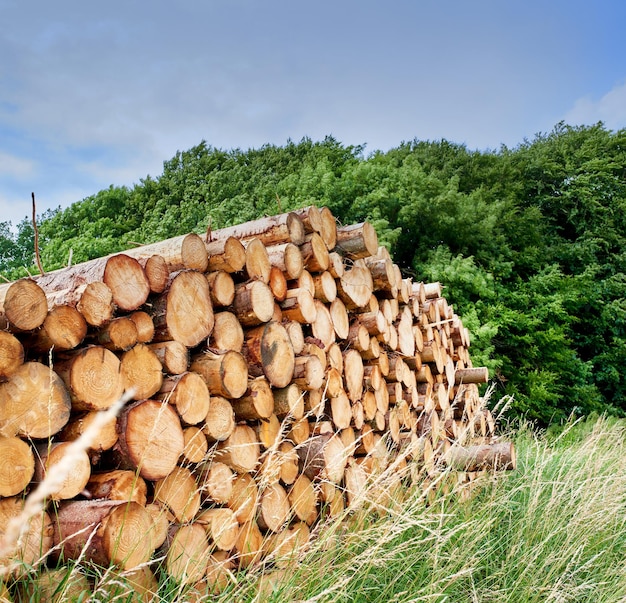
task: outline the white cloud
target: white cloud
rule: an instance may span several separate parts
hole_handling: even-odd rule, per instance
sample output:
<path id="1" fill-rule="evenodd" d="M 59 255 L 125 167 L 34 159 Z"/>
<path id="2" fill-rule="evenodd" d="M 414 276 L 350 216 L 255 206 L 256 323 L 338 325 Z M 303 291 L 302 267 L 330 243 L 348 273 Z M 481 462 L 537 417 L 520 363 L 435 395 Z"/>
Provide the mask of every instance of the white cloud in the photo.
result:
<path id="1" fill-rule="evenodd" d="M 565 122 L 572 125 L 587 125 L 602 121 L 610 129 L 620 129 L 626 127 L 626 81 L 615 87 L 599 99 L 595 100 L 588 96 L 578 99 L 570 110 L 564 117 Z"/>
<path id="2" fill-rule="evenodd" d="M 35 164 L 32 160 L 25 159 L 0 151 L 0 175 L 6 175 L 19 180 L 22 180 L 33 175 L 35 168 Z"/>

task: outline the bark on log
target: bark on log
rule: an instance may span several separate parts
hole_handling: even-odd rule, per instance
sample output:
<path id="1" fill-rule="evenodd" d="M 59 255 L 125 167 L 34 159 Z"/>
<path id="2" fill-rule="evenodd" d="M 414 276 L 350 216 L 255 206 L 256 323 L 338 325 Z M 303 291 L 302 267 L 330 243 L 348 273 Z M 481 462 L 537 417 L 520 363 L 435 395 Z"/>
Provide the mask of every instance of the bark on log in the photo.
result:
<path id="1" fill-rule="evenodd" d="M 233 311 L 243 326 L 253 326 L 268 322 L 272 317 L 274 310 L 274 296 L 269 286 L 265 283 L 259 280 L 252 280 L 236 286 L 233 304 Z"/>
<path id="2" fill-rule="evenodd" d="M 376 254 L 378 247 L 378 238 L 373 226 L 368 222 L 341 227 L 337 229 L 337 238 L 336 247 L 344 254 L 352 259 L 356 259 L 368 257 Z"/>
<path id="3" fill-rule="evenodd" d="M 217 230 L 211 232 L 211 239 L 213 240 L 231 237 L 244 241 L 253 238 L 257 238 L 266 246 L 290 242 L 298 246 L 304 241 L 304 229 L 302 221 L 296 213 L 290 212 L 264 218 Z"/>
<path id="4" fill-rule="evenodd" d="M 243 352 L 251 375 L 256 376 L 265 375 L 272 386 L 279 388 L 286 387 L 289 383 L 293 375 L 295 362 L 293 350 L 289 336 L 282 324 L 272 321 L 247 332 Z"/>
<path id="5" fill-rule="evenodd" d="M 267 248 L 268 257 L 272 266 L 277 268 L 283 272 L 288 280 L 298 279 L 304 270 L 304 262 L 300 248 L 292 243 L 285 243 L 283 244 L 274 246 Z"/>
<path id="6" fill-rule="evenodd" d="M 114 470 L 96 473 L 92 473 L 85 487 L 85 491 L 89 493 L 89 498 L 128 502 L 132 501 L 137 502 L 140 506 L 145 506 L 147 501 L 147 485 L 145 481 L 133 471 L 125 470 Z"/>
<path id="7" fill-rule="evenodd" d="M 500 470 L 512 470 L 516 468 L 516 453 L 514 444 L 511 442 L 498 442 L 494 443 L 472 446 L 465 448 L 458 446 L 453 446 L 448 452 L 446 456 L 447 463 L 456 470 L 465 471 L 475 471 L 483 469 L 488 469 L 493 471 Z"/>
<path id="8" fill-rule="evenodd" d="M 17 436 L 36 439 L 46 438 L 58 432 L 69 421 L 71 405 L 70 396 L 62 380 L 48 366 L 35 362 L 28 362 L 23 364 L 13 373 L 8 381 L 0 384 L 0 435 L 6 437 Z"/>
<path id="9" fill-rule="evenodd" d="M 454 376 L 454 383 L 458 385 L 470 383 L 487 383 L 489 378 L 488 367 L 476 367 L 474 368 L 468 368 L 456 370 Z"/>
<path id="10" fill-rule="evenodd" d="M 246 420 L 250 421 L 269 418 L 274 410 L 274 397 L 269 382 L 263 377 L 249 380 L 247 392 L 240 398 L 232 402 L 236 420 Z"/>

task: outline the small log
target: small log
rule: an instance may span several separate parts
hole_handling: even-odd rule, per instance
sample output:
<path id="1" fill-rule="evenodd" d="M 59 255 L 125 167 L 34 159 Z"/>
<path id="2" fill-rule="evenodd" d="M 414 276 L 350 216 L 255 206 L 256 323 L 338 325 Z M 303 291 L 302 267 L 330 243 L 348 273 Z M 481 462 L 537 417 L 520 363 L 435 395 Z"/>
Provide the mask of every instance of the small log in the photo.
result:
<path id="1" fill-rule="evenodd" d="M 48 354 L 51 349 L 57 351 L 69 350 L 78 346 L 84 339 L 87 333 L 87 322 L 81 313 L 74 307 L 67 305 L 59 305 L 51 309 L 43 323 L 42 328 L 31 336 L 25 339 L 25 344 L 32 352 Z"/>
<path id="2" fill-rule="evenodd" d="M 295 481 L 289 491 L 288 497 L 291 509 L 296 518 L 310 526 L 318 519 L 318 510 L 317 508 L 318 498 L 317 492 L 313 485 L 312 481 L 305 475 L 301 473 Z"/>
<path id="3" fill-rule="evenodd" d="M 156 354 L 146 344 L 137 344 L 130 350 L 123 354 L 120 363 L 120 372 L 124 390 L 134 390 L 133 399 L 138 400 L 146 399 L 151 397 L 159 391 L 163 382 L 162 366 Z"/>
<path id="4" fill-rule="evenodd" d="M 236 286 L 233 304 L 233 312 L 243 326 L 255 326 L 269 321 L 272 317 L 274 310 L 274 296 L 269 286 L 264 282 L 260 280 L 252 280 Z"/>
<path id="5" fill-rule="evenodd" d="M 72 501 L 61 505 L 56 514 L 54 525 L 54 544 L 59 548 L 61 558 L 86 560 L 102 566 L 114 564 L 124 569 L 133 568 L 149 560 L 154 550 L 150 538 L 152 523 L 151 517 L 144 507 L 135 502 L 126 502 L 103 500 L 93 501 Z"/>
<path id="6" fill-rule="evenodd" d="M 18 494 L 24 490 L 28 485 L 33 477 L 35 468 L 35 460 L 32 449 L 29 444 L 17 437 L 0 437 L 0 459 L 2 459 L 0 466 L 0 497 L 10 497 Z"/>
<path id="7" fill-rule="evenodd" d="M 225 440 L 218 443 L 218 449 L 215 455 L 215 459 L 226 464 L 238 473 L 249 473 L 255 470 L 259 461 L 260 453 L 260 443 L 254 430 L 246 425 L 241 424 L 236 425 L 231 435 Z"/>
<path id="8" fill-rule="evenodd" d="M 303 350 L 305 342 L 304 339 L 304 335 L 302 326 L 300 322 L 287 320 L 282 323 L 288 334 L 295 355 L 300 354 Z"/>
<path id="9" fill-rule="evenodd" d="M 133 471 L 125 470 L 113 470 L 96 473 L 92 473 L 85 487 L 85 492 L 90 493 L 88 498 L 97 499 L 102 499 L 118 501 L 134 501 L 145 507 L 147 500 L 147 485 L 145 481 Z"/>
<path id="10" fill-rule="evenodd" d="M 208 388 L 203 378 L 195 372 L 187 372 L 177 376 L 165 378 L 156 397 L 160 400 L 165 400 L 174 406 L 182 422 L 187 425 L 196 425 L 205 420 L 209 411 L 211 400 Z"/>
<path id="11" fill-rule="evenodd" d="M 155 330 L 153 321 L 151 317 L 147 312 L 141 311 L 137 311 L 130 314 L 128 317 L 134 324 L 137 331 L 137 342 L 145 344 L 151 342 L 154 336 Z"/>
<path id="12" fill-rule="evenodd" d="M 181 458 L 188 463 L 196 464 L 202 462 L 206 457 L 208 453 L 208 443 L 207 438 L 199 427 L 192 425 L 183 429 L 184 445 L 183 453 Z"/>
<path id="13" fill-rule="evenodd" d="M 237 475 L 232 484 L 232 494 L 230 499 L 228 500 L 227 505 L 234 513 L 240 525 L 243 525 L 253 519 L 257 509 L 259 494 L 257 485 L 253 477 L 247 473 Z"/>
<path id="14" fill-rule="evenodd" d="M 315 321 L 317 314 L 313 294 L 307 289 L 301 288 L 295 291 L 295 296 L 288 296 L 284 301 L 279 303 L 282 313 L 284 319 L 297 321 L 302 324 L 310 324 Z"/>
<path id="15" fill-rule="evenodd" d="M 211 552 L 205 530 L 199 523 L 178 526 L 167 548 L 165 560 L 165 572 L 176 582 L 183 585 L 196 583 L 204 577 L 208 564 L 208 559 Z"/>
<path id="16" fill-rule="evenodd" d="M 306 271 L 318 273 L 326 271 L 329 268 L 330 262 L 328 249 L 321 236 L 317 233 L 311 233 L 305 237 L 305 242 L 300 246 L 300 250 Z"/>
<path id="17" fill-rule="evenodd" d="M 0 381 L 4 380 L 12 375 L 24 362 L 24 349 L 22 343 L 15 336 L 8 332 L 0 330 Z"/>
<path id="18" fill-rule="evenodd" d="M 229 273 L 234 273 L 239 272 L 244 268 L 246 260 L 246 254 L 245 249 L 240 240 L 234 237 L 227 237 L 221 239 L 209 241 L 206 245 L 208 256 L 208 271 L 223 271 Z"/>
<path id="19" fill-rule="evenodd" d="M 311 326 L 313 337 L 320 341 L 324 350 L 334 343 L 335 343 L 335 330 L 332 318 L 329 310 L 325 304 L 318 300 L 315 300 L 316 314 L 316 318 Z"/>
<path id="20" fill-rule="evenodd" d="M 301 219 L 294 212 L 290 212 L 264 218 L 217 230 L 211 232 L 211 239 L 222 239 L 230 236 L 243 241 L 253 238 L 257 238 L 266 246 L 290 242 L 298 246 L 304 241 L 304 227 Z"/>
<path id="21" fill-rule="evenodd" d="M 147 344 L 147 346 L 157 357 L 161 363 L 164 371 L 173 375 L 182 374 L 188 370 L 189 362 L 189 351 L 181 342 L 175 341 L 163 341 L 165 342 Z"/>
<path id="22" fill-rule="evenodd" d="M 225 307 L 231 305 L 233 302 L 235 294 L 235 285 L 232 276 L 226 271 L 221 270 L 219 271 L 211 272 L 207 273 L 207 280 L 209 284 L 211 300 L 214 307 Z"/>
<path id="23" fill-rule="evenodd" d="M 283 301 L 286 297 L 288 288 L 286 276 L 279 268 L 272 266 L 270 271 L 269 286 L 273 296 L 276 301 Z"/>
<path id="24" fill-rule="evenodd" d="M 195 522 L 203 527 L 207 535 L 209 542 L 213 544 L 219 551 L 229 551 L 234 548 L 239 532 L 239 524 L 234 512 L 230 509 L 226 508 L 212 508 L 202 511 L 197 517 Z"/>
<path id="25" fill-rule="evenodd" d="M 369 302 L 373 292 L 373 283 L 371 274 L 369 270 L 366 266 L 355 263 L 351 270 L 346 270 L 342 276 L 337 282 L 337 293 L 349 310 L 352 310 L 365 307 Z"/>
<path id="26" fill-rule="evenodd" d="M 335 252 L 329 252 L 329 271 L 334 279 L 340 279 L 345 271 L 345 267 L 344 263 L 343 258 L 339 253 Z"/>
<path id="27" fill-rule="evenodd" d="M 117 418 L 115 416 L 102 426 L 96 434 L 89 450 L 93 462 L 99 460 L 99 454 L 103 451 L 111 449 L 116 444 L 118 437 L 116 429 Z M 78 439 L 86 429 L 90 427 L 94 421 L 98 418 L 98 411 L 92 411 L 73 415 L 70 420 L 59 433 L 59 441 L 72 441 Z"/>
<path id="28" fill-rule="evenodd" d="M 90 599 L 93 593 L 86 575 L 68 567 L 63 567 L 52 569 L 42 569 L 28 579 L 20 581 L 17 587 L 17 601 L 43 601 L 53 603 L 62 603 L 66 601 L 86 601 Z M 12 603 L 8 591 L 4 595 L 0 588 L 0 600 L 4 603 Z"/>
<path id="29" fill-rule="evenodd" d="M 271 267 L 266 247 L 261 240 L 254 238 L 244 242 L 246 258 L 245 268 L 243 273 L 246 279 L 263 281 L 262 282 L 268 285 Z"/>
<path id="30" fill-rule="evenodd" d="M 306 416 L 301 419 L 296 420 L 291 424 L 291 428 L 286 437 L 297 446 L 305 441 L 310 437 L 311 431 L 311 426 Z M 309 392 L 310 395 L 313 392 Z"/>
<path id="31" fill-rule="evenodd" d="M 330 414 L 333 423 L 337 429 L 346 429 L 351 423 L 353 415 L 349 397 L 348 396 L 343 389 L 335 396 L 331 397 L 330 402 Z"/>
<path id="32" fill-rule="evenodd" d="M 138 340 L 138 332 L 135 324 L 129 317 L 119 317 L 111 321 L 98 330 L 95 341 L 99 345 L 113 351 L 122 350 L 128 350 L 134 346 Z"/>
<path id="33" fill-rule="evenodd" d="M 160 254 L 154 254 L 148 257 L 140 258 L 138 261 L 143 268 L 148 282 L 151 294 L 161 294 L 165 289 L 168 283 L 170 270 L 166 261 Z"/>
<path id="34" fill-rule="evenodd" d="M 355 402 L 361 399 L 363 391 L 364 368 L 362 358 L 358 351 L 351 349 L 344 353 L 344 378 L 349 399 L 353 402 Z"/>
<path id="35" fill-rule="evenodd" d="M 258 562 L 262 558 L 264 538 L 255 520 L 250 520 L 241 525 L 240 532 L 235 545 L 235 556 L 240 568 L 246 568 Z"/>
<path id="36" fill-rule="evenodd" d="M 211 394 L 233 399 L 241 397 L 247 389 L 248 375 L 248 367 L 243 355 L 233 351 L 228 351 L 221 353 L 216 353 L 208 350 L 192 358 L 191 371 L 199 373 L 206 383 Z"/>
<path id="37" fill-rule="evenodd" d="M 0 314 L 4 314 L 12 330 L 19 332 L 31 331 L 41 326 L 48 315 L 48 303 L 45 292 L 40 285 L 31 279 L 21 279 L 7 285 L 0 285 Z"/>
<path id="38" fill-rule="evenodd" d="M 206 272 L 208 268 L 208 255 L 206 247 L 202 238 L 197 233 L 189 233 L 183 239 L 181 245 L 181 266 L 169 266 L 171 272 L 183 269 L 195 270 L 201 272 Z"/>
<path id="39" fill-rule="evenodd" d="M 457 385 L 472 383 L 476 384 L 479 383 L 487 383 L 489 378 L 489 372 L 487 367 L 476 367 L 472 368 L 459 369 L 454 372 L 454 383 Z"/>
<path id="40" fill-rule="evenodd" d="M 260 420 L 255 424 L 254 429 L 257 435 L 257 437 L 262 447 L 267 450 L 273 448 L 277 443 L 281 434 L 281 423 L 275 414 L 272 414 L 267 420 Z"/>
<path id="41" fill-rule="evenodd" d="M 320 209 L 314 205 L 294 210 L 293 213 L 300 219 L 304 233 L 308 234 L 314 232 L 321 232 L 323 226 Z M 304 235 L 302 239 L 304 240 Z M 301 244 L 301 242 L 297 244 Z"/>
<path id="42" fill-rule="evenodd" d="M 343 254 L 352 259 L 364 258 L 375 255 L 378 249 L 378 238 L 373 226 L 368 222 L 341 227 L 337 229 L 337 239 L 336 246 Z"/>
<path id="43" fill-rule="evenodd" d="M 248 381 L 248 390 L 243 396 L 232 403 L 235 414 L 236 420 L 249 420 L 268 419 L 274 411 L 274 398 L 270 384 L 265 377 L 259 377 Z"/>
<path id="44" fill-rule="evenodd" d="M 330 209 L 328 207 L 324 207 L 320 210 L 321 224 L 321 228 L 319 232 L 328 250 L 332 250 L 336 247 L 337 241 L 337 227 L 336 220 Z"/>
<path id="45" fill-rule="evenodd" d="M 91 474 L 91 464 L 88 454 L 84 451 L 75 451 L 71 457 L 73 469 L 56 489 L 50 493 L 50 500 L 65 500 L 73 498 L 83 491 Z M 53 444 L 41 444 L 37 446 L 37 456 L 33 481 L 37 483 L 43 482 L 47 474 L 53 466 L 61 462 L 66 462 L 70 442 L 57 442 Z"/>
<path id="46" fill-rule="evenodd" d="M 329 304 L 335 300 L 337 296 L 337 286 L 334 278 L 328 270 L 320 273 L 312 275 L 315 289 L 314 297 L 322 302 Z"/>
<path id="47" fill-rule="evenodd" d="M 320 389 L 324 382 L 324 365 L 317 356 L 312 355 L 296 356 L 293 372 L 293 382 L 302 390 L 310 391 Z"/>
<path id="48" fill-rule="evenodd" d="M 265 539 L 264 548 L 265 553 L 269 559 L 280 568 L 288 568 L 293 565 L 305 550 L 309 542 L 310 536 L 310 530 L 308 524 L 301 521 L 290 526 L 278 533 L 266 535 Z"/>
<path id="49" fill-rule="evenodd" d="M 49 437 L 59 431 L 69 420 L 71 405 L 70 396 L 62 380 L 48 366 L 35 362 L 27 362 L 18 367 L 7 382 L 0 384 L 0 435 L 7 437 L 17 436 L 37 439 Z"/>
<path id="50" fill-rule="evenodd" d="M 191 521 L 199 511 L 201 502 L 199 489 L 194 476 L 188 468 L 177 466 L 166 476 L 154 483 L 154 501 L 168 508 L 179 522 L 183 523 Z"/>
<path id="51" fill-rule="evenodd" d="M 262 491 L 259 501 L 259 509 L 257 519 L 258 526 L 263 530 L 274 532 L 279 532 L 283 528 L 289 517 L 291 509 L 289 500 L 286 490 L 278 483 L 273 483 Z"/>
<path id="52" fill-rule="evenodd" d="M 326 479 L 337 484 L 342 480 L 347 460 L 344 447 L 339 436 L 330 432 L 311 437 L 301 444 L 297 449 L 302 467 L 302 472 L 311 480 L 318 478 Z"/>
<path id="53" fill-rule="evenodd" d="M 215 314 L 215 322 L 213 331 L 207 343 L 208 347 L 224 351 L 231 350 L 240 353 L 244 342 L 244 333 L 239 319 L 232 312 L 223 311 Z"/>
<path id="54" fill-rule="evenodd" d="M 217 504 L 228 504 L 233 495 L 233 486 L 236 476 L 232 469 L 225 464 L 218 461 L 212 460 L 201 467 L 199 471 L 198 483 L 201 496 L 204 500 L 212 501 Z"/>
<path id="55" fill-rule="evenodd" d="M 516 468 L 516 452 L 513 442 L 497 442 L 495 443 L 471 446 L 465 448 L 458 446 L 454 446 L 450 448 L 446 456 L 446 460 L 449 466 L 460 471 L 475 471 L 486 469 L 493 471 L 508 470 L 512 470 Z"/>
<path id="56" fill-rule="evenodd" d="M 154 300 L 151 313 L 154 321 L 155 329 L 154 341 L 165 341 L 174 340 L 179 341 L 188 347 L 194 347 L 206 339 L 213 329 L 214 319 L 208 281 L 202 273 L 193 271 L 182 271 L 172 275 L 167 290 Z"/>
<path id="57" fill-rule="evenodd" d="M 304 416 L 304 395 L 297 383 L 292 383 L 284 388 L 278 388 L 273 390 L 273 409 L 274 413 L 278 418 L 283 419 L 284 417 L 289 416 L 297 420 Z"/>
<path id="58" fill-rule="evenodd" d="M 285 485 L 292 485 L 299 475 L 298 459 L 298 455 L 294 445 L 291 442 L 285 441 L 280 443 L 279 447 L 280 463 L 280 467 L 279 480 Z"/>
<path id="59" fill-rule="evenodd" d="M 304 263 L 301 252 L 299 247 L 290 242 L 267 248 L 268 257 L 272 266 L 277 268 L 283 272 L 288 280 L 298 279 L 304 268 Z"/>
<path id="60" fill-rule="evenodd" d="M 288 334 L 282 324 L 272 321 L 247 332 L 243 352 L 250 374 L 254 376 L 265 375 L 272 386 L 279 388 L 286 387 L 290 382 L 293 375 L 295 363 L 293 348 Z"/>
<path id="61" fill-rule="evenodd" d="M 123 408 L 117 421 L 118 439 L 115 450 L 121 468 L 138 469 L 141 476 L 145 479 L 156 481 L 165 477 L 173 470 L 184 448 L 184 439 L 181 424 L 177 414 L 168 404 L 153 400 L 146 400 L 133 403 Z"/>

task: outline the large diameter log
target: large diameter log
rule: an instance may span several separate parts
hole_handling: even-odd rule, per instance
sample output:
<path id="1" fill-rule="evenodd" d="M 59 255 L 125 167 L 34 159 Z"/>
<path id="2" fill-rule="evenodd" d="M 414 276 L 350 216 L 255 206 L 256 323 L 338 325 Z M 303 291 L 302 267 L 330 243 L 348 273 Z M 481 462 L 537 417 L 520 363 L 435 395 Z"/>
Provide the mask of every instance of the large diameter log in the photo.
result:
<path id="1" fill-rule="evenodd" d="M 294 371 L 295 357 L 289 336 L 285 328 L 280 323 L 272 321 L 247 332 L 243 352 L 248 364 L 250 374 L 254 376 L 264 375 L 272 386 L 279 388 L 286 387 L 290 382 Z"/>
<path id="2" fill-rule="evenodd" d="M 53 525 L 49 514 L 45 510 L 29 519 L 25 528 L 25 533 L 15 542 L 5 542 L 10 523 L 23 513 L 25 504 L 24 498 L 22 495 L 0 499 L 0 539 L 4 544 L 0 560 L 0 567 L 7 568 L 12 576 L 19 576 L 27 573 L 29 569 L 39 564 L 47 556 L 53 545 Z"/>
<path id="3" fill-rule="evenodd" d="M 260 451 L 260 445 L 255 432 L 252 428 L 246 425 L 241 424 L 235 426 L 232 434 L 225 440 L 219 443 L 215 458 L 217 461 L 222 462 L 230 467 L 238 473 L 249 473 L 255 470 L 259 461 Z"/>
<path id="4" fill-rule="evenodd" d="M 338 295 L 342 300 L 348 309 L 352 310 L 365 307 L 369 302 L 372 296 L 373 290 L 373 283 L 371 274 L 368 268 L 364 265 L 355 263 L 351 270 L 346 270 L 337 283 L 337 289 Z"/>
<path id="5" fill-rule="evenodd" d="M 54 525 L 54 543 L 59 549 L 62 559 L 77 559 L 86 560 L 102 566 L 114 564 L 124 569 L 130 569 L 148 561 L 154 551 L 150 536 L 152 525 L 151 517 L 144 507 L 135 502 L 126 502 L 103 500 L 92 501 L 70 501 L 61 506 L 56 515 Z"/>
<path id="6" fill-rule="evenodd" d="M 174 275 L 169 285 L 168 290 L 153 301 L 152 314 L 155 326 L 155 341 L 163 341 L 174 340 L 179 341 L 188 347 L 194 347 L 207 338 L 213 329 L 214 321 L 213 309 L 210 296 L 209 285 L 206 278 L 202 273 L 193 271 L 181 271 Z"/>
<path id="7" fill-rule="evenodd" d="M 71 442 L 58 442 L 51 444 L 41 444 L 37 446 L 37 461 L 35 467 L 34 482 L 41 483 L 55 464 L 67 463 L 68 454 L 72 454 L 71 461 L 73 467 L 71 472 L 67 474 L 62 483 L 50 493 L 50 499 L 55 500 L 65 500 L 73 498 L 83 491 L 91 474 L 91 465 L 89 455 L 83 450 L 71 452 Z"/>
<path id="8" fill-rule="evenodd" d="M 49 437 L 59 431 L 69 420 L 71 407 L 70 396 L 62 380 L 48 367 L 38 362 L 28 362 L 21 365 L 11 376 L 7 382 L 0 384 L 0 435 L 6 437 L 17 436 L 37 439 Z"/>
<path id="9" fill-rule="evenodd" d="M 203 432 L 210 442 L 221 441 L 226 440 L 232 433 L 235 427 L 235 414 L 231 402 L 227 399 L 221 396 L 211 396 L 211 401 L 209 409 L 203 425 L 201 427 Z"/>
<path id="10" fill-rule="evenodd" d="M 214 544 L 216 548 L 222 551 L 231 551 L 235 545 L 239 532 L 239 524 L 233 511 L 227 508 L 211 508 L 203 511 L 197 516 L 195 522 L 203 527 L 210 543 Z"/>
<path id="11" fill-rule="evenodd" d="M 200 524 L 188 524 L 176 528 L 175 533 L 168 546 L 165 561 L 165 572 L 174 580 L 182 585 L 195 583 L 202 579 L 206 571 L 210 550 L 208 541 L 205 531 Z"/>
<path id="12" fill-rule="evenodd" d="M 0 331 L 0 381 L 4 380 L 15 372 L 24 362 L 24 349 L 22 343 L 13 335 L 6 331 Z"/>
<path id="13" fill-rule="evenodd" d="M 219 350 L 231 350 L 237 352 L 241 352 L 244 340 L 244 333 L 240 322 L 236 316 L 230 312 L 224 311 L 215 313 L 215 322 L 212 334 L 207 342 L 207 347 Z"/>
<path id="14" fill-rule="evenodd" d="M 149 480 L 159 480 L 169 474 L 174 468 L 184 448 L 184 440 L 182 428 L 177 414 L 168 404 L 154 400 L 147 400 L 134 403 L 122 409 L 117 424 L 119 438 L 115 449 L 121 468 L 138 469 L 141 476 Z"/>
<path id="15" fill-rule="evenodd" d="M 73 352 L 66 360 L 57 360 L 55 369 L 69 389 L 72 399 L 72 407 L 76 410 L 102 410 L 110 407 L 120 398 L 124 390 L 124 380 L 121 370 L 121 362 L 114 353 L 101 346 L 93 346 Z"/>
<path id="16" fill-rule="evenodd" d="M 261 218 L 257 220 L 213 231 L 210 235 L 212 239 L 223 239 L 229 237 L 233 237 L 240 240 L 247 240 L 253 238 L 257 238 L 266 246 L 290 242 L 299 246 L 304 240 L 304 227 L 301 219 L 294 213 L 285 213 L 274 216 Z"/>
<path id="17" fill-rule="evenodd" d="M 274 296 L 269 286 L 261 280 L 252 280 L 235 287 L 235 294 L 233 302 L 233 312 L 243 326 L 253 326 L 268 322 L 272 317 L 274 310 Z"/>
<path id="18" fill-rule="evenodd" d="M 133 348 L 122 355 L 120 366 L 120 371 L 124 388 L 126 391 L 134 390 L 133 399 L 137 400 L 146 399 L 151 397 L 160 390 L 163 382 L 162 366 L 156 354 L 146 344 L 137 344 Z"/>
<path id="19" fill-rule="evenodd" d="M 356 224 L 337 228 L 337 242 L 336 247 L 344 254 L 350 258 L 354 259 L 363 258 L 375 255 L 378 249 L 378 238 L 373 226 L 368 222 Z"/>
<path id="20" fill-rule="evenodd" d="M 223 353 L 215 353 L 208 350 L 192 358 L 190 370 L 200 374 L 206 383 L 211 394 L 233 399 L 241 397 L 245 393 L 248 383 L 248 367 L 243 356 L 235 351 L 227 351 Z"/>
<path id="21" fill-rule="evenodd" d="M 290 514 L 291 508 L 287 493 L 283 487 L 278 483 L 274 483 L 266 487 L 261 494 L 259 502 L 259 509 L 257 521 L 259 528 L 273 532 L 279 532 L 284 526 L 287 521 Z"/>
<path id="22" fill-rule="evenodd" d="M 34 330 L 43 324 L 48 312 L 48 304 L 44 290 L 33 279 L 22 279 L 0 287 L 0 314 L 4 314 L 11 328 L 19 332 Z"/>
<path id="23" fill-rule="evenodd" d="M 460 471 L 477 471 L 483 469 L 488 469 L 493 471 L 506 470 L 511 470 L 516 468 L 516 452 L 513 442 L 497 442 L 495 443 L 471 446 L 465 448 L 458 446 L 452 446 L 449 450 L 446 456 L 447 463 L 453 468 Z"/>
<path id="24" fill-rule="evenodd" d="M 205 420 L 210 408 L 210 393 L 204 380 L 199 374 L 190 371 L 178 376 L 165 378 L 156 398 L 167 401 L 175 407 L 183 423 L 190 425 L 196 425 Z"/>
<path id="25" fill-rule="evenodd" d="M 218 271 L 207 273 L 207 280 L 209 284 L 211 300 L 214 306 L 221 307 L 229 306 L 233 302 L 235 294 L 235 286 L 234 281 L 231 275 L 225 271 Z"/>
<path id="26" fill-rule="evenodd" d="M 157 481 L 154 486 L 154 501 L 168 508 L 179 522 L 183 523 L 191 521 L 199 511 L 201 500 L 197 482 L 189 469 L 185 467 L 177 466 L 168 475 Z"/>
<path id="27" fill-rule="evenodd" d="M 18 494 L 26 488 L 34 475 L 35 461 L 32 449 L 26 442 L 19 438 L 15 437 L 0 437 L 0 497 L 10 497 Z"/>
<path id="28" fill-rule="evenodd" d="M 84 490 L 89 494 L 88 498 L 95 499 L 103 499 L 128 502 L 134 501 L 145 507 L 147 500 L 147 484 L 136 472 L 127 470 L 113 470 L 91 474 Z"/>

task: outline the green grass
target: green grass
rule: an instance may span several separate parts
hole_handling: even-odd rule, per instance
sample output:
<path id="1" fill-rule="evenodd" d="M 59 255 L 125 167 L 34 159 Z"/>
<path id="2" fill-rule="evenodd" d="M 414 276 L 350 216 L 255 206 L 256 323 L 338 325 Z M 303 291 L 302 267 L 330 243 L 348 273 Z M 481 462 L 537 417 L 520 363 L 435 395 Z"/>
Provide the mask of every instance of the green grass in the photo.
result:
<path id="1" fill-rule="evenodd" d="M 449 475 L 434 482 L 427 496 L 420 491 L 412 492 L 406 501 L 387 513 L 370 512 L 367 506 L 343 522 L 321 526 L 319 535 L 303 558 L 277 574 L 268 566 L 245 570 L 221 595 L 205 595 L 196 600 L 224 603 L 232 601 L 302 602 L 306 601 L 363 603 L 368 602 L 512 602 L 585 602 L 602 603 L 626 601 L 626 422 L 600 418 L 565 429 L 560 435 L 538 436 L 524 427 L 515 434 L 518 457 L 517 471 L 485 478 L 485 483 L 466 499 L 443 487 Z M 185 589 L 171 582 L 162 582 L 157 601 L 170 602 L 191 600 Z M 131 600 L 121 594 L 113 600 Z M 265 585 L 259 593 L 259 579 Z"/>

